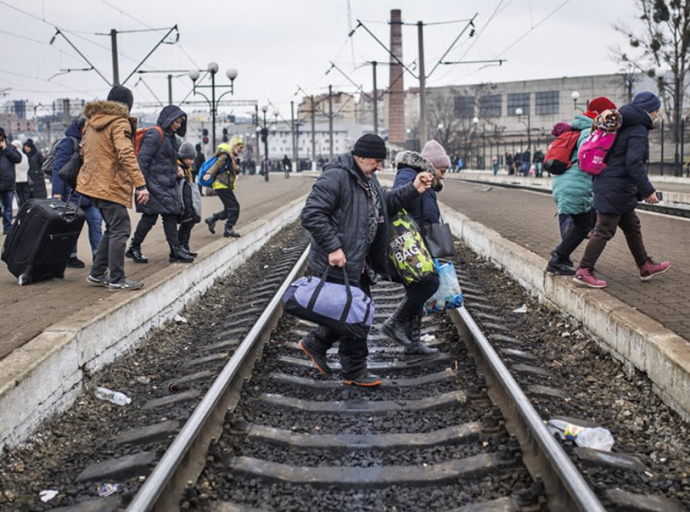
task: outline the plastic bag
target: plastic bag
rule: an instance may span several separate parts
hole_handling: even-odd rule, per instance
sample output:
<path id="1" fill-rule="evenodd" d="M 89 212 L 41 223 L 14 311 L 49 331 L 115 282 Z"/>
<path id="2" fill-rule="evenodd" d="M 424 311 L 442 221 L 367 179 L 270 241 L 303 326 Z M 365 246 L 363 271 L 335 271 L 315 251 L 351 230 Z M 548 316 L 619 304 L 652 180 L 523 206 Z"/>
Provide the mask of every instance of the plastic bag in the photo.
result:
<path id="1" fill-rule="evenodd" d="M 450 309 L 456 309 L 462 307 L 463 303 L 463 297 L 454 266 L 452 262 L 447 262 L 441 265 L 435 260 L 436 267 L 439 275 L 439 287 L 433 296 L 428 299 L 424 305 L 425 314 L 430 314 Z"/>

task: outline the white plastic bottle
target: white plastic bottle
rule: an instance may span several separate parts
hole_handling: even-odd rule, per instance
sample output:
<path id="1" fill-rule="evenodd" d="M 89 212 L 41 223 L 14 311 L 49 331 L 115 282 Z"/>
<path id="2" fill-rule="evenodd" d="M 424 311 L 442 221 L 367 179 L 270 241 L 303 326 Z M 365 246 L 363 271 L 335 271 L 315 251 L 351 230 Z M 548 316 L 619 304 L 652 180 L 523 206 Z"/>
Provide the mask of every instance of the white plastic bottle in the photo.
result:
<path id="1" fill-rule="evenodd" d="M 614 443 L 613 437 L 608 430 L 600 427 L 590 428 L 584 427 L 569 423 L 565 421 L 552 419 L 547 422 L 547 428 L 553 434 L 557 434 L 561 439 L 573 441 L 579 446 L 589 448 L 605 451 L 610 451 Z"/>
<path id="2" fill-rule="evenodd" d="M 132 400 L 128 396 L 123 393 L 111 390 L 107 388 L 103 387 L 97 387 L 95 391 L 95 396 L 102 400 L 109 401 L 114 404 L 122 406 L 129 405 Z"/>

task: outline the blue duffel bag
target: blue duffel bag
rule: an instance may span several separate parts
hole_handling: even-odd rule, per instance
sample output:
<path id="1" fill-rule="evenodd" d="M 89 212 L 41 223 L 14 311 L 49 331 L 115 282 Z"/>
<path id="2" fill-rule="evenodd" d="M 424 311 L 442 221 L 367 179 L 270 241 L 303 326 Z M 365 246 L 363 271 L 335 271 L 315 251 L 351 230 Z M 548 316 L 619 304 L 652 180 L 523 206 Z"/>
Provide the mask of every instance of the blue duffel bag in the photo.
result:
<path id="1" fill-rule="evenodd" d="M 330 268 L 329 266 L 320 279 L 313 276 L 305 276 L 292 283 L 282 298 L 283 307 L 285 312 L 304 320 L 316 323 L 334 330 L 342 335 L 360 338 L 366 337 L 374 319 L 374 305 L 371 299 L 361 289 L 350 286 L 344 267 L 343 272 L 345 285 L 326 281 Z"/>

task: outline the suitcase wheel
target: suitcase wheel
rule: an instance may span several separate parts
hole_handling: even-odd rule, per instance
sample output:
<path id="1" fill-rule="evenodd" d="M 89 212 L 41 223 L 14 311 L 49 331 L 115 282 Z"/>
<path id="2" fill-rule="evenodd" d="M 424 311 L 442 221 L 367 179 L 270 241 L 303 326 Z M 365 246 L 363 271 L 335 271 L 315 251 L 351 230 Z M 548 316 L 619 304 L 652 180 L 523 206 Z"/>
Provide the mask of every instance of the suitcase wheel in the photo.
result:
<path id="1" fill-rule="evenodd" d="M 22 286 L 25 285 L 29 284 L 30 282 L 29 276 L 25 274 L 21 274 L 18 278 L 18 285 Z"/>

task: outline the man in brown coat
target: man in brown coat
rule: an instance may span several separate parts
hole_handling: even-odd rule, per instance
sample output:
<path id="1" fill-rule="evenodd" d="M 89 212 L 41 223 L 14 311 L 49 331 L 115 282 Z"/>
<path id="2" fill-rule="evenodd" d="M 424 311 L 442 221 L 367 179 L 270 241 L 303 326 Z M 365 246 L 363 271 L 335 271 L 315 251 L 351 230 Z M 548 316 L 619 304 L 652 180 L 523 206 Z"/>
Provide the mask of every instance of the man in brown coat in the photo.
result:
<path id="1" fill-rule="evenodd" d="M 127 279 L 124 270 L 126 244 L 131 232 L 131 225 L 127 209 L 132 207 L 132 197 L 135 192 L 137 202 L 145 205 L 149 197 L 144 177 L 139 168 L 134 148 L 137 121 L 129 116 L 133 103 L 133 93 L 125 87 L 117 85 L 112 88 L 106 100 L 87 103 L 84 109 L 86 120 L 82 142 L 83 163 L 77 181 L 77 191 L 91 199 L 101 212 L 106 228 L 96 253 L 91 271 L 86 280 L 90 283 L 106 287 L 111 291 L 140 289 L 144 283 Z"/>

